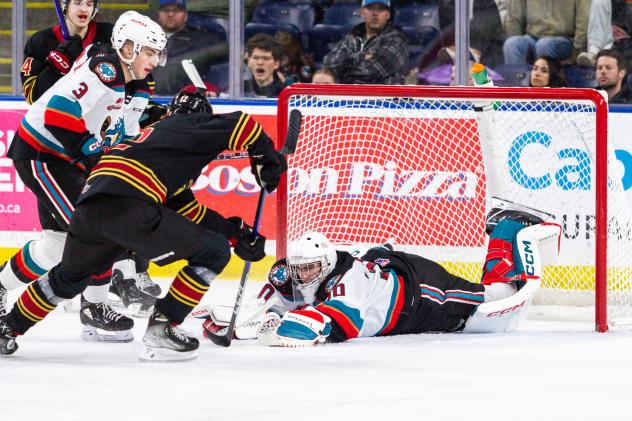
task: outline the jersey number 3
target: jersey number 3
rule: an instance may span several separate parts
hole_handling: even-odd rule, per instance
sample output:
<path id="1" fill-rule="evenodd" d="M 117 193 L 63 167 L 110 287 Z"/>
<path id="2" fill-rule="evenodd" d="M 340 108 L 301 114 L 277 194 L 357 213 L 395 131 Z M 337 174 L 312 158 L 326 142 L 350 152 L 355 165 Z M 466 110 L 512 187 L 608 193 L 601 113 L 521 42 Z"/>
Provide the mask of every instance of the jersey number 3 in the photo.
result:
<path id="1" fill-rule="evenodd" d="M 72 91 L 73 95 L 78 99 L 79 99 L 83 96 L 84 96 L 88 89 L 88 87 L 86 83 L 85 82 L 81 82 L 78 88 Z"/>

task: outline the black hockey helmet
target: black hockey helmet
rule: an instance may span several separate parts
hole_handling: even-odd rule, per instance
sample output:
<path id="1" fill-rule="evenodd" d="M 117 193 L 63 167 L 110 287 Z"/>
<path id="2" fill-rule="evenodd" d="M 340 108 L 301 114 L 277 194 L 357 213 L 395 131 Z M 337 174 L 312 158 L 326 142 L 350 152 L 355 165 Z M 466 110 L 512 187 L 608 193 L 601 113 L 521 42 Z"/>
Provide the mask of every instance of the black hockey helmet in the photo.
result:
<path id="1" fill-rule="evenodd" d="M 169 111 L 173 114 L 207 113 L 212 115 L 213 113 L 212 107 L 203 93 L 199 91 L 189 92 L 182 90 L 172 100 L 169 107 Z"/>

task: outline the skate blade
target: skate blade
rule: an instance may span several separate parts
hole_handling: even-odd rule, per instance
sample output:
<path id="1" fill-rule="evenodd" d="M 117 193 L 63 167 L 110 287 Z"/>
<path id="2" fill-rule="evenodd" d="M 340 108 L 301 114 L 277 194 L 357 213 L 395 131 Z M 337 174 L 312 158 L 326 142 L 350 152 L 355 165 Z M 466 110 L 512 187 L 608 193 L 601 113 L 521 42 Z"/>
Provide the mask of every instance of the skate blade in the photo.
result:
<path id="1" fill-rule="evenodd" d="M 142 309 L 142 304 L 140 303 L 133 303 L 135 304 L 130 304 L 126 309 L 126 310 L 131 316 L 141 318 L 148 318 L 151 314 L 152 313 L 154 308 L 153 306 L 149 307 L 149 309 L 145 310 Z"/>
<path id="2" fill-rule="evenodd" d="M 191 360 L 197 358 L 197 350 L 194 350 L 186 352 L 180 352 L 166 348 L 145 346 L 138 357 L 140 361 L 147 362 L 174 362 Z"/>
<path id="3" fill-rule="evenodd" d="M 0 354 L 3 355 L 10 355 L 16 352 L 18 348 L 18 344 L 14 338 L 8 340 L 2 339 L 2 342 L 0 348 Z"/>
<path id="4" fill-rule="evenodd" d="M 119 343 L 128 343 L 133 341 L 133 334 L 132 330 L 120 331 L 107 331 L 90 326 L 83 326 L 81 337 L 83 341 L 88 342 L 96 342 Z"/>

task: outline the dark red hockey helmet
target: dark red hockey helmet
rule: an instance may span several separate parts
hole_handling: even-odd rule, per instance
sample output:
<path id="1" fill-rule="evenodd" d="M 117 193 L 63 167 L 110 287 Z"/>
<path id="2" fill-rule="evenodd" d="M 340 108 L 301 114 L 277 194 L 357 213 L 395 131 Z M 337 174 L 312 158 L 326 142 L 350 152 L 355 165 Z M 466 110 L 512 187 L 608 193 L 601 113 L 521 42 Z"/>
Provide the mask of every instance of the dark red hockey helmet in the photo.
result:
<path id="1" fill-rule="evenodd" d="M 180 91 L 172 100 L 169 107 L 169 111 L 173 114 L 207 113 L 212 115 L 213 113 L 212 107 L 203 93 L 198 91 L 192 92 Z"/>

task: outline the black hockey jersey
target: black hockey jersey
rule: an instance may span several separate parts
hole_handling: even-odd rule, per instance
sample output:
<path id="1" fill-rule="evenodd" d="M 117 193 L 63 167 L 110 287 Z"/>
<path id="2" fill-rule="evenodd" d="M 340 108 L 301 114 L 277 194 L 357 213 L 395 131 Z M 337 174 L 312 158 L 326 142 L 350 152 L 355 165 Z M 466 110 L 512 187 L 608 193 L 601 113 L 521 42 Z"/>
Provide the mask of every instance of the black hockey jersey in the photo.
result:
<path id="1" fill-rule="evenodd" d="M 25 99 L 28 104 L 32 104 L 36 100 L 56 82 L 62 77 L 50 63 L 46 60 L 50 52 L 58 47 L 64 40 L 60 27 L 57 25 L 51 28 L 45 29 L 35 33 L 27 42 L 24 49 L 24 61 L 20 70 L 21 77 Z M 88 25 L 88 29 L 82 43 L 84 49 L 94 43 L 110 43 L 113 25 L 110 23 L 98 23 L 93 21 Z"/>
<path id="2" fill-rule="evenodd" d="M 175 114 L 157 123 L 142 130 L 140 135 L 116 146 L 107 154 L 102 157 L 89 176 L 82 195 L 78 198 L 78 203 L 95 194 L 104 193 L 134 197 L 163 204 L 168 200 L 190 190 L 205 166 L 225 150 L 245 150 L 259 154 L 273 153 L 274 147 L 271 140 L 262 129 L 261 125 L 247 114 L 236 112 L 222 115 L 213 115 L 200 113 L 184 114 Z"/>

